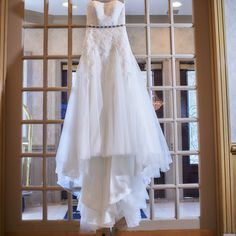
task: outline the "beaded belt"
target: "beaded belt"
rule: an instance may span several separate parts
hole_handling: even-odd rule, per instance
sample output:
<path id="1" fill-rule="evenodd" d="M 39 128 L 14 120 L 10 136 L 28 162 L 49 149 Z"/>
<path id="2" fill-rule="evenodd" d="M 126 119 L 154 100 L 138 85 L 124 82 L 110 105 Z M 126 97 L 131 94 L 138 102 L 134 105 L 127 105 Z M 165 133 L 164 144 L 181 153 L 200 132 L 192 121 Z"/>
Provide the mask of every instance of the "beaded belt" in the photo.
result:
<path id="1" fill-rule="evenodd" d="M 85 27 L 96 28 L 106 28 L 121 27 L 126 25 L 124 24 L 121 24 L 117 25 L 88 25 Z"/>

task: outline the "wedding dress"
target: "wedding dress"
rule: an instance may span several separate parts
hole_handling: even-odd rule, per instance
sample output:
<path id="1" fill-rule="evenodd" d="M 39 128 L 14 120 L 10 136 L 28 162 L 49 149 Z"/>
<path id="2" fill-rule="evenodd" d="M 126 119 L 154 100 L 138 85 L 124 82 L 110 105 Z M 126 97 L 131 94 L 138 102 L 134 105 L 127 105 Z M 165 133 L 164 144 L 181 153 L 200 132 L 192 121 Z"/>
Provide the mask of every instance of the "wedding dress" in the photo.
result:
<path id="1" fill-rule="evenodd" d="M 172 159 L 144 81 L 140 69 L 132 52 L 128 38 L 125 23 L 125 3 L 118 0 L 113 0 L 105 3 L 89 0 L 87 7 L 87 26 L 82 53 L 76 74 L 76 78 L 73 82 L 56 157 L 56 171 L 58 178 L 58 184 L 78 197 L 78 209 L 81 215 L 80 226 L 82 230 L 95 230 L 102 227 L 112 227 L 119 218 L 125 217 L 128 227 L 138 226 L 141 219 L 140 210 L 146 207 L 146 201 L 149 197 L 146 188 L 152 177 L 160 177 L 160 171 L 165 172 L 169 170 Z"/>

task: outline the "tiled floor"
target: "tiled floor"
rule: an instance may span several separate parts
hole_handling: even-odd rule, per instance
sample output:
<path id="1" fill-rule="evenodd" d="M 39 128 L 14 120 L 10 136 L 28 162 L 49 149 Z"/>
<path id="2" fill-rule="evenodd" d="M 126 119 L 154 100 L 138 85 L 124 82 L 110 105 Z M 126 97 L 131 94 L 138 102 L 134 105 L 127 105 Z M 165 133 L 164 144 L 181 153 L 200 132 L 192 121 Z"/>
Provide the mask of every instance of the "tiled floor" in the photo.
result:
<path id="1" fill-rule="evenodd" d="M 173 218 L 175 217 L 175 213 L 174 202 L 166 201 L 167 202 L 163 202 L 155 203 L 154 207 L 155 215 L 158 218 Z M 200 214 L 200 209 L 199 202 L 197 201 L 188 201 L 186 202 L 181 202 L 180 205 L 180 217 L 183 218 L 187 218 L 198 217 Z M 56 204 L 52 205 L 53 204 L 49 205 L 47 210 L 48 212 L 48 219 L 51 220 L 60 220 L 64 219 L 65 216 L 68 209 L 67 205 L 65 204 Z M 22 220 L 42 219 L 42 207 L 34 207 L 32 208 L 26 208 L 22 214 Z M 150 213 L 150 209 L 149 204 L 147 204 L 147 208 L 143 210 L 146 216 L 149 217 Z"/>

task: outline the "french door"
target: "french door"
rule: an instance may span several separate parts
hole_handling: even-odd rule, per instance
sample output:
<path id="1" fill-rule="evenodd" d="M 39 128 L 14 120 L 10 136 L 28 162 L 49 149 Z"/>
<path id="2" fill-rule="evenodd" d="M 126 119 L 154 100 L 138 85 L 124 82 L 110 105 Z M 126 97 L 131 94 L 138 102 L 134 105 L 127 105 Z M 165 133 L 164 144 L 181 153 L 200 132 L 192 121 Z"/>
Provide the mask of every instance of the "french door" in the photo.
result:
<path id="1" fill-rule="evenodd" d="M 125 0 L 127 30 L 132 50 L 142 71 L 143 79 L 149 93 L 171 152 L 173 160 L 170 171 L 161 174 L 161 178 L 155 178 L 147 188 L 150 198 L 147 202 L 147 208 L 139 210 L 143 220 L 139 227 L 131 230 L 156 230 L 199 229 L 216 230 L 215 163 L 214 151 L 211 71 L 210 42 L 208 18 L 208 0 Z M 9 40 L 8 55 L 7 104 L 6 171 L 6 187 L 7 203 L 6 222 L 8 231 L 34 230 L 41 231 L 77 231 L 79 227 L 80 212 L 76 211 L 77 198 L 56 184 L 57 178 L 55 171 L 55 156 L 72 84 L 76 78 L 76 70 L 79 63 L 85 29 L 87 0 L 36 0 L 10 0 L 9 5 Z"/>

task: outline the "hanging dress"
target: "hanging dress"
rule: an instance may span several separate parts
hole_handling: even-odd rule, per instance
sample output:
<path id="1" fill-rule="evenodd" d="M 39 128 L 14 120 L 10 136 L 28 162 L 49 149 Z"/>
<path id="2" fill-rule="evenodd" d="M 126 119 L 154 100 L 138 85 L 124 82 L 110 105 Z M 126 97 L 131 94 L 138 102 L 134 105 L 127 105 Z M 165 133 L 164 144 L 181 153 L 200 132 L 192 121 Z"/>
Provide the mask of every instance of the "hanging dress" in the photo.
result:
<path id="1" fill-rule="evenodd" d="M 85 37 L 83 43 L 83 48 L 75 79 L 72 86 L 56 156 L 56 162 L 57 184 L 76 195 L 78 199 L 78 209 L 81 215 L 80 226 L 82 230 L 95 230 L 102 227 L 112 227 L 119 218 L 125 217 L 128 227 L 138 226 L 141 220 L 140 209 L 146 208 L 146 201 L 149 197 L 146 188 L 152 177 L 160 177 L 160 171 L 165 172 L 169 170 L 172 159 L 158 120 L 150 97 L 143 79 L 142 73 L 132 52 L 128 38 L 125 23 L 125 3 L 118 0 L 113 0 L 105 3 L 89 0 L 87 7 L 87 24 Z"/>

